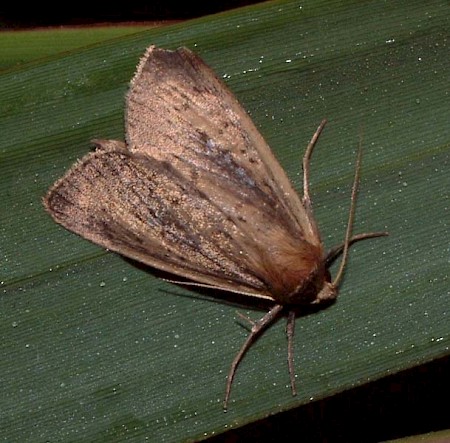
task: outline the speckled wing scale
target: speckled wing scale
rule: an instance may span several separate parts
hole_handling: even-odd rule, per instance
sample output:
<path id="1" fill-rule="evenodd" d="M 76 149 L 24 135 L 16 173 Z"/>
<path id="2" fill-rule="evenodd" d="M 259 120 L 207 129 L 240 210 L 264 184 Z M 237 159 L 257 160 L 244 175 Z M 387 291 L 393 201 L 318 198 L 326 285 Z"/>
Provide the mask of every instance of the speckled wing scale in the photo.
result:
<path id="1" fill-rule="evenodd" d="M 253 325 L 251 334 L 234 361 L 228 378 L 225 405 L 226 409 L 235 371 L 242 357 L 259 334 L 280 315 L 285 306 L 315 302 L 336 297 L 337 285 L 330 282 L 326 258 L 311 208 L 307 187 L 302 201 L 295 192 L 283 170 L 248 116 L 231 93 L 200 58 L 184 47 L 174 52 L 152 46 L 146 52 L 131 83 L 126 105 L 126 143 L 112 140 L 96 140 L 97 150 L 86 155 L 52 186 L 44 200 L 45 207 L 55 220 L 66 228 L 104 247 L 151 266 L 189 279 L 204 285 L 273 301 L 274 306 L 269 313 Z M 333 251 L 336 256 L 345 251 L 353 241 L 386 234 L 380 233 L 363 234 L 352 239 L 349 232 L 345 244 Z M 309 161 L 315 142 L 323 126 L 323 121 L 308 148 L 304 163 L 306 188 Z M 295 393 L 292 352 L 288 351 L 292 388 Z M 289 341 L 291 350 L 294 316 L 290 315 Z"/>

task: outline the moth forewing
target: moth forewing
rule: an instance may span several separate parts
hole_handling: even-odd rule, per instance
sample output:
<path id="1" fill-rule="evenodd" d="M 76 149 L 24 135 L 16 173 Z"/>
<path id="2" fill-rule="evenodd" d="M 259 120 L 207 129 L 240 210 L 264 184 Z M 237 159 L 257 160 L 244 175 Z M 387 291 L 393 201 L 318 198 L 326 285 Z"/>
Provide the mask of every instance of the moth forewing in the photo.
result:
<path id="1" fill-rule="evenodd" d="M 309 160 L 325 121 L 319 127 L 308 146 L 304 161 L 304 194 L 302 200 L 295 192 L 285 173 L 247 114 L 224 84 L 200 58 L 186 48 L 170 51 L 151 46 L 140 61 L 126 98 L 126 143 L 113 140 L 94 140 L 98 150 L 88 154 L 75 164 L 50 189 L 44 199 L 44 206 L 56 222 L 94 243 L 158 269 L 193 280 L 191 284 L 240 294 L 248 300 L 259 298 L 273 301 L 274 305 L 266 315 L 252 325 L 252 330 L 233 362 L 228 376 L 224 406 L 226 410 L 236 367 L 255 339 L 284 312 L 288 312 L 288 358 L 292 392 L 295 393 L 292 344 L 295 318 L 293 306 L 317 302 L 337 296 L 337 284 L 333 283 L 327 269 L 332 262 L 355 241 L 380 236 L 386 233 L 369 233 L 351 237 L 351 216 L 344 244 L 325 254 L 313 216 L 309 192 Z M 355 200 L 352 196 L 352 214 Z"/>
<path id="2" fill-rule="evenodd" d="M 186 175 L 194 176 L 201 171 L 212 172 L 216 177 L 223 177 L 228 185 L 248 191 L 252 187 L 260 194 L 270 195 L 280 208 L 286 221 L 294 220 L 310 243 L 317 244 L 315 222 L 309 218 L 298 196 L 282 168 L 249 116 L 226 86 L 204 62 L 187 48 L 170 51 L 150 46 L 141 60 L 127 96 L 126 111 L 127 141 L 130 149 L 143 152 L 153 158 L 168 160 Z M 207 194 L 209 189 L 202 188 Z"/>

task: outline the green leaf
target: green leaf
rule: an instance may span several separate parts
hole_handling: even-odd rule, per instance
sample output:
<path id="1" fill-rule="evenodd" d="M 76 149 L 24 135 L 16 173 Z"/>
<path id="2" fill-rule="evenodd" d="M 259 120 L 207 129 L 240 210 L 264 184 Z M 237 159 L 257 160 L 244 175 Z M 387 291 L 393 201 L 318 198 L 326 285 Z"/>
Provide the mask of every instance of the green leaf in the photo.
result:
<path id="1" fill-rule="evenodd" d="M 6 69 L 23 63 L 50 57 L 65 51 L 71 51 L 84 46 L 93 45 L 103 41 L 127 35 L 136 33 L 145 29 L 149 29 L 151 26 L 101 26 L 90 28 L 64 28 L 57 31 L 53 30 L 1 31 L 0 40 L 2 44 L 0 47 L 0 69 Z"/>
<path id="2" fill-rule="evenodd" d="M 436 432 L 425 434 L 404 438 L 392 440 L 385 443 L 444 443 L 450 440 L 450 430 L 445 430 L 447 431 Z"/>
<path id="3" fill-rule="evenodd" d="M 449 108 L 448 5 L 445 1 L 417 2 L 305 2 L 288 1 L 268 3 L 117 39 L 0 74 L 0 119 L 3 137 L 0 143 L 2 207 L 1 216 L 1 356 L 0 421 L 6 441 L 181 441 L 203 438 L 318 399 L 449 354 L 449 246 Z M 230 363 L 247 335 L 232 305 L 222 293 L 216 298 L 162 281 L 156 271 L 145 269 L 91 244 L 55 225 L 41 206 L 41 197 L 75 160 L 89 151 L 91 138 L 123 138 L 123 97 L 140 55 L 150 43 L 171 49 L 183 45 L 197 51 L 227 83 L 249 112 L 300 192 L 301 188 L 301 157 L 308 141 L 322 117 L 330 120 L 313 157 L 311 175 L 315 214 L 327 247 L 342 242 L 348 210 L 355 153 L 362 132 L 364 156 L 355 232 L 388 230 L 391 236 L 354 245 L 338 302 L 328 309 L 298 319 L 295 350 L 299 395 L 292 398 L 287 371 L 284 320 L 277 323 L 254 345 L 238 369 L 228 413 L 221 411 L 225 382 Z M 256 320 L 265 312 L 251 307 L 239 310 Z"/>

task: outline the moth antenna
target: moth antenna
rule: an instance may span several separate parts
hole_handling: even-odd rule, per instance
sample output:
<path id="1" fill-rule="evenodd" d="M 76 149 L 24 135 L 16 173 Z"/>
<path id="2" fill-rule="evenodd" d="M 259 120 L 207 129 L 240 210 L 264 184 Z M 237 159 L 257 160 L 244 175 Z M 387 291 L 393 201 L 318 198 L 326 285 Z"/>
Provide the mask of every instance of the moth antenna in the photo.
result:
<path id="1" fill-rule="evenodd" d="M 360 176 L 360 172 L 362 156 L 362 152 L 361 141 L 360 143 L 356 163 L 354 181 L 353 181 L 351 197 L 351 203 L 345 238 L 343 248 L 342 255 L 342 259 L 339 270 L 332 284 L 334 287 L 338 287 L 343 275 L 344 269 L 346 265 L 348 257 L 348 253 L 351 239 L 351 234 L 355 213 L 357 195 Z"/>
<path id="2" fill-rule="evenodd" d="M 316 131 L 312 137 L 306 149 L 303 159 L 303 204 L 309 208 L 311 207 L 311 201 L 309 193 L 309 165 L 314 148 L 319 137 L 323 129 L 327 122 L 327 120 L 325 119 L 321 121 L 321 122 Z"/>
<path id="3" fill-rule="evenodd" d="M 227 378 L 226 391 L 223 406 L 225 412 L 228 406 L 233 380 L 238 366 L 245 354 L 257 338 L 269 325 L 275 321 L 283 309 L 283 305 L 275 305 L 270 311 L 265 314 L 262 318 L 253 324 L 251 331 L 232 363 Z"/>
<path id="4" fill-rule="evenodd" d="M 242 291 L 238 290 L 234 290 L 228 287 L 223 287 L 214 285 L 198 283 L 196 282 L 180 281 L 162 278 L 161 280 L 171 283 L 186 286 L 191 286 L 204 288 L 218 290 L 226 292 L 234 293 L 242 295 L 260 298 L 269 300 L 273 302 L 273 298 L 262 294 Z"/>

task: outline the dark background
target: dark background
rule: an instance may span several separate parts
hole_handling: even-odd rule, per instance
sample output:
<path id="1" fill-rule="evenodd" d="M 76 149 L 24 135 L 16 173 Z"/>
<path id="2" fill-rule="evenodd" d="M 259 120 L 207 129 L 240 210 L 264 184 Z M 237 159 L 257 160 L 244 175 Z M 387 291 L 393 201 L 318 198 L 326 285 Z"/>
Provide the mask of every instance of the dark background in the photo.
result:
<path id="1" fill-rule="evenodd" d="M 449 376 L 450 372 L 450 357 L 445 357 L 427 364 L 393 375 L 320 401 L 279 414 L 208 440 L 208 443 L 258 442 L 262 443 L 286 441 L 290 443 L 298 442 L 311 443 L 373 443 L 441 430 L 450 428 L 449 396 L 450 390 Z M 445 443 L 442 438 L 438 443 Z"/>
<path id="2" fill-rule="evenodd" d="M 53 26 L 69 26 L 93 24 L 109 22 L 115 23 L 121 22 L 170 20 L 184 20 L 261 2 L 263 0 L 227 0 L 215 1 L 211 0 L 183 2 L 178 0 L 158 0 L 154 1 L 139 1 L 113 2 L 93 2 L 89 3 L 81 2 L 35 2 L 25 3 L 13 1 L 1 2 L 0 11 L 0 29 L 23 28 Z"/>
<path id="3" fill-rule="evenodd" d="M 446 429 L 450 428 L 450 416 L 448 404 L 450 389 L 449 377 L 450 371 L 450 358 L 446 357 L 345 392 L 336 396 L 285 412 L 210 439 L 210 443 L 254 442 L 297 441 L 316 443 L 370 443 Z M 35 2 L 26 5 L 19 2 L 7 2 L 0 6 L 0 30 L 21 29 L 54 26 L 71 26 L 129 22 L 144 22 L 164 20 L 185 20 L 260 2 L 256 0 L 199 1 L 187 3 L 171 0 L 158 1 L 132 1 L 106 4 L 58 3 Z"/>

